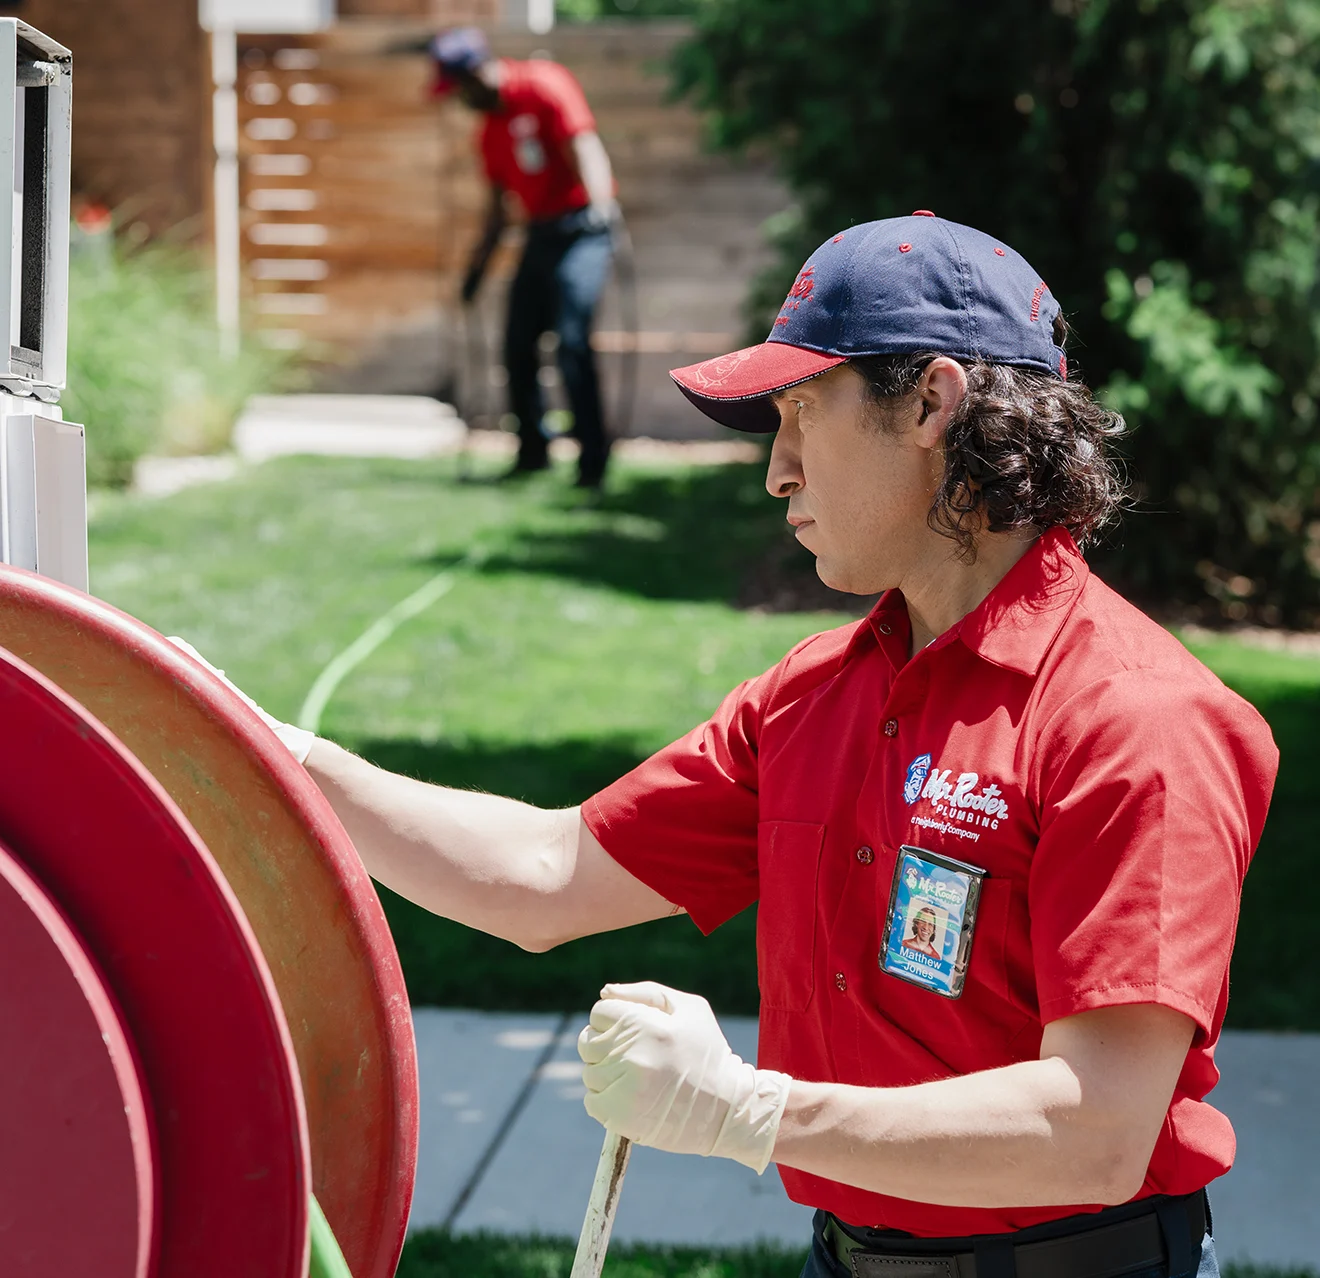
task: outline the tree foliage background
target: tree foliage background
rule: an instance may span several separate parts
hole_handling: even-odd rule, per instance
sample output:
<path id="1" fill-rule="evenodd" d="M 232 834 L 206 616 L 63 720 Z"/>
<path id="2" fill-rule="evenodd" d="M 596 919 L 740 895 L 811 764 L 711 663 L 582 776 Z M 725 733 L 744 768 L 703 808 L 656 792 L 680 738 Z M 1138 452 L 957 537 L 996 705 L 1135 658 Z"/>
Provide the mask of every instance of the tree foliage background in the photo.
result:
<path id="1" fill-rule="evenodd" d="M 1320 324 L 1317 314 L 1317 222 L 1320 211 L 1320 5 L 1314 0 L 999 0 L 991 6 L 952 0 L 699 0 L 695 35 L 675 55 L 676 84 L 708 113 L 714 144 L 729 149 L 769 145 L 798 203 L 770 226 L 783 258 L 757 299 L 766 324 L 802 260 L 825 238 L 846 224 L 928 208 L 1013 243 L 1043 273 L 1074 327 L 1069 364 L 1136 428 L 1127 445 L 1139 504 L 1099 556 L 1102 566 L 1141 596 L 1191 604 L 1206 615 L 1314 624 L 1320 616 Z"/>

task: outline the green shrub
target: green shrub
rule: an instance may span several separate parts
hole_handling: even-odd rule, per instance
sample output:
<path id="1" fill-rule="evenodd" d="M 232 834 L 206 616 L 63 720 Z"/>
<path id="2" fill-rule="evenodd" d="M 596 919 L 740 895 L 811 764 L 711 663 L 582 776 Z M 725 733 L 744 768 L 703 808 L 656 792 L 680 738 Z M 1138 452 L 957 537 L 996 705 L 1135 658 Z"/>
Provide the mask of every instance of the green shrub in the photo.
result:
<path id="1" fill-rule="evenodd" d="M 1009 0 L 970 6 L 958 0 L 845 0 L 809 7 L 792 0 L 705 0 L 696 10 L 696 34 L 675 55 L 676 85 L 709 112 L 712 141 L 727 149 L 769 143 L 799 205 L 771 227 L 783 259 L 758 292 L 760 334 L 806 253 L 843 224 L 927 209 L 1005 238 L 1042 270 L 1075 328 L 1072 364 L 1138 428 L 1128 443 L 1140 506 L 1104 560 L 1130 589 L 1232 618 L 1314 621 L 1320 613 L 1320 325 L 1314 304 L 1320 212 L 1320 7 L 1308 0 Z"/>
<path id="2" fill-rule="evenodd" d="M 60 399 L 66 416 L 87 426 L 88 483 L 120 487 L 130 481 L 135 460 L 148 451 L 185 453 L 217 451 L 227 445 L 233 422 L 247 396 L 277 384 L 287 371 L 287 358 L 253 347 L 232 358 L 221 355 L 215 320 L 211 277 L 191 252 L 162 243 L 129 248 L 107 236 L 76 238 L 71 260 L 68 387 Z"/>

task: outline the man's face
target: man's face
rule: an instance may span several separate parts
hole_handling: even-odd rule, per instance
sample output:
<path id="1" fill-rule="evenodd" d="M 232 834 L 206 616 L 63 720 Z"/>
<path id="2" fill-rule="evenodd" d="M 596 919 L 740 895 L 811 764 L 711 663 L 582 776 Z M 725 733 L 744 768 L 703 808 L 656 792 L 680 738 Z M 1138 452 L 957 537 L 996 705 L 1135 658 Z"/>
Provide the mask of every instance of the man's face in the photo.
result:
<path id="1" fill-rule="evenodd" d="M 456 85 L 456 91 L 462 102 L 471 109 L 486 112 L 492 112 L 498 108 L 500 100 L 498 90 L 488 82 L 482 73 L 483 67 L 472 71 L 461 70 L 451 73 Z"/>
<path id="2" fill-rule="evenodd" d="M 781 417 L 767 474 L 767 491 L 788 500 L 787 518 L 801 544 L 816 556 L 818 575 L 825 584 L 842 591 L 866 595 L 901 585 L 930 543 L 927 518 L 938 478 L 938 451 L 918 444 L 916 437 L 921 404 L 917 395 L 902 403 L 885 425 L 858 374 L 845 363 L 774 398 Z"/>

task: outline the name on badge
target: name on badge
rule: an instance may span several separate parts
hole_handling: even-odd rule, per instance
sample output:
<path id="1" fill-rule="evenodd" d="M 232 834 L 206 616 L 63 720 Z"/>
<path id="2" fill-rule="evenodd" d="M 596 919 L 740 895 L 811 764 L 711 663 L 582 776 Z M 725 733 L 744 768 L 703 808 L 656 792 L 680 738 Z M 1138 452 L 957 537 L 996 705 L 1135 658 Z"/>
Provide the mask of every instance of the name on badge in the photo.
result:
<path id="1" fill-rule="evenodd" d="M 955 999 L 961 995 L 966 974 L 982 884 L 987 875 L 984 869 L 906 844 L 899 851 L 885 924 L 885 946 L 879 957 L 880 968 L 887 973 L 930 990 L 942 996 Z"/>

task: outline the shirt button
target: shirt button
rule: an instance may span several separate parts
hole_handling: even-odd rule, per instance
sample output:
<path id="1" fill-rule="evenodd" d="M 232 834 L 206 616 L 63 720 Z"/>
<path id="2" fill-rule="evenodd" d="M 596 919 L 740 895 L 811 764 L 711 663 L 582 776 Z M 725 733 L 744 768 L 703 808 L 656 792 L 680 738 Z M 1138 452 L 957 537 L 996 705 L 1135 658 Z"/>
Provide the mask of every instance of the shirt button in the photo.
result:
<path id="1" fill-rule="evenodd" d="M 885 721 L 883 725 L 883 731 L 886 736 L 892 738 L 896 736 L 898 732 L 898 724 L 896 719 L 890 718 Z"/>
<path id="2" fill-rule="evenodd" d="M 879 623 L 877 626 L 877 630 L 883 635 L 887 636 L 892 634 L 892 627 L 887 623 Z"/>
<path id="3" fill-rule="evenodd" d="M 835 977 L 835 982 L 837 989 L 841 992 L 846 992 L 848 987 L 846 977 L 843 972 L 836 972 Z"/>
<path id="4" fill-rule="evenodd" d="M 872 863 L 874 858 L 873 850 L 868 846 L 861 846 L 856 851 L 856 858 L 859 863 L 863 865 L 868 865 Z"/>

